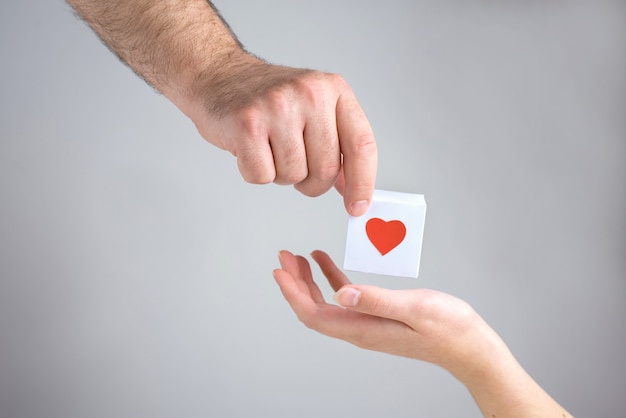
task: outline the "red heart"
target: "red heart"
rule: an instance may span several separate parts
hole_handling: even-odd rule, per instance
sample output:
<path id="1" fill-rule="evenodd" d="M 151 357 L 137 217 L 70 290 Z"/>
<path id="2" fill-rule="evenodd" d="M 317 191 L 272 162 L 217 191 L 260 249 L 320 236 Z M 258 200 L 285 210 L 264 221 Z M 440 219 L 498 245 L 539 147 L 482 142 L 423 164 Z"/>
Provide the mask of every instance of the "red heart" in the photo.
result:
<path id="1" fill-rule="evenodd" d="M 399 245 L 404 239 L 406 235 L 406 227 L 400 220 L 394 220 L 387 222 L 379 218 L 372 218 L 366 222 L 366 232 L 368 237 L 372 243 L 383 256 Z"/>

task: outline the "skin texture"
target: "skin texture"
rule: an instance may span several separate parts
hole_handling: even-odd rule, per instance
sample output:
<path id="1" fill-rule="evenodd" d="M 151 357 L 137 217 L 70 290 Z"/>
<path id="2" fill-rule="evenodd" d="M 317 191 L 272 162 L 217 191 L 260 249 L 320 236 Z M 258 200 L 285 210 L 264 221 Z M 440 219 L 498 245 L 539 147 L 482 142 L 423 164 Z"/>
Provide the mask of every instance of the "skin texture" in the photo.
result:
<path id="1" fill-rule="evenodd" d="M 572 417 L 532 379 L 516 360 L 506 345 L 492 328 L 465 302 L 448 294 L 428 289 L 389 290 L 371 286 L 352 284 L 325 253 L 318 251 L 312 252 L 312 258 L 317 262 L 335 292 L 335 300 L 339 306 L 326 303 L 312 275 L 309 263 L 304 257 L 281 251 L 278 257 L 282 268 L 274 271 L 274 277 L 288 303 L 304 325 L 325 335 L 344 340 L 362 348 L 430 362 L 446 369 L 467 387 L 485 417 L 551 417 Z"/>
<path id="2" fill-rule="evenodd" d="M 192 120 L 201 135 L 210 143 L 235 155 L 242 178 L 251 183 L 293 184 L 298 191 L 310 196 L 322 194 L 334 185 L 343 195 L 346 209 L 354 216 L 363 214 L 370 202 L 376 177 L 377 151 L 374 136 L 366 116 L 347 83 L 338 75 L 269 64 L 245 51 L 230 29 L 210 2 L 203 0 L 137 0 L 129 1 L 67 0 L 117 56 L 153 87 L 164 95 Z M 313 256 L 335 290 L 339 306 L 327 304 L 313 280 L 308 261 L 283 251 L 280 256 L 282 268 L 273 273 L 286 299 L 305 325 L 326 335 L 342 339 L 364 348 L 431 362 L 444 367 L 466 385 L 486 417 L 564 417 L 569 415 L 527 375 L 495 332 L 464 302 L 449 295 L 429 290 L 390 291 L 369 286 L 352 285 L 323 252 L 315 252 Z"/>
<path id="3" fill-rule="evenodd" d="M 67 0 L 116 55 L 146 81 L 170 100 L 192 120 L 202 137 L 210 143 L 235 155 L 240 173 L 245 181 L 257 184 L 271 183 L 291 185 L 306 196 L 317 196 L 326 192 L 334 185 L 343 196 L 346 209 L 353 217 L 363 214 L 369 205 L 375 184 L 377 161 L 377 147 L 368 119 L 345 80 L 338 75 L 311 70 L 272 65 L 245 51 L 228 26 L 211 3 L 204 0 L 141 0 L 127 1 Z"/>

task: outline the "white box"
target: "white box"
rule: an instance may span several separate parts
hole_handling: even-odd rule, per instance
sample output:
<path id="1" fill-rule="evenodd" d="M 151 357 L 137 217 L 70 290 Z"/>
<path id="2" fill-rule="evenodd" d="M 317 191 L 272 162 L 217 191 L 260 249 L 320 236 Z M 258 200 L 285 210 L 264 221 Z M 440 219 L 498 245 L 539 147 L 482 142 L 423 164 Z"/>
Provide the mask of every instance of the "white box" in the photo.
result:
<path id="1" fill-rule="evenodd" d="M 426 203 L 423 195 L 379 190 L 375 190 L 371 204 L 367 212 L 359 217 L 349 217 L 344 263 L 344 269 L 349 270 L 395 276 L 418 278 L 426 209 Z"/>

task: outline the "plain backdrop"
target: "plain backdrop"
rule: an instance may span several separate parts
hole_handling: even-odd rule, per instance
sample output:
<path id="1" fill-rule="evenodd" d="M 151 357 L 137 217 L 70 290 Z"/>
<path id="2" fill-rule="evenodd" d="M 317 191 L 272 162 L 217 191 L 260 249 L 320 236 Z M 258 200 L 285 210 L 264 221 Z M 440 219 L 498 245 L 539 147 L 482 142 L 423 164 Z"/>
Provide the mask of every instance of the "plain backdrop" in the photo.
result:
<path id="1" fill-rule="evenodd" d="M 204 142 L 186 117 L 115 58 L 61 0 L 0 3 L 0 417 L 78 417 L 480 417 L 468 392 L 444 370 L 426 363 L 365 351 L 314 332 L 299 324 L 271 277 L 280 248 L 303 254 L 321 248 L 341 263 L 348 220 L 340 197 L 333 190 L 317 199 L 304 197 L 289 187 L 248 185 L 240 178 L 234 157 Z M 617 417 L 626 411 L 626 4 L 622 1 L 357 1 L 219 0 L 216 4 L 248 50 L 272 62 L 338 73 L 346 77 L 370 119 L 380 148 L 377 188 L 424 194 L 429 205 L 419 280 L 350 273 L 354 281 L 392 288 L 426 287 L 445 291 L 467 300 L 501 334 L 526 370 L 576 417 Z"/>

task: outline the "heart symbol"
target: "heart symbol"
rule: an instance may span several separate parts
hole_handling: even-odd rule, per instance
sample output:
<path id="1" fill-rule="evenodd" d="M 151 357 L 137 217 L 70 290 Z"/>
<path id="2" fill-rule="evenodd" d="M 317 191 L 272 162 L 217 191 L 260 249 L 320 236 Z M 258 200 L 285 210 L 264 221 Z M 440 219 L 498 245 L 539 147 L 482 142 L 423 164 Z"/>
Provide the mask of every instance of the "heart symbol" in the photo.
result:
<path id="1" fill-rule="evenodd" d="M 404 239 L 406 235 L 406 227 L 400 220 L 385 221 L 379 218 L 372 218 L 366 222 L 366 232 L 369 239 L 379 252 L 384 256 L 400 244 Z"/>

